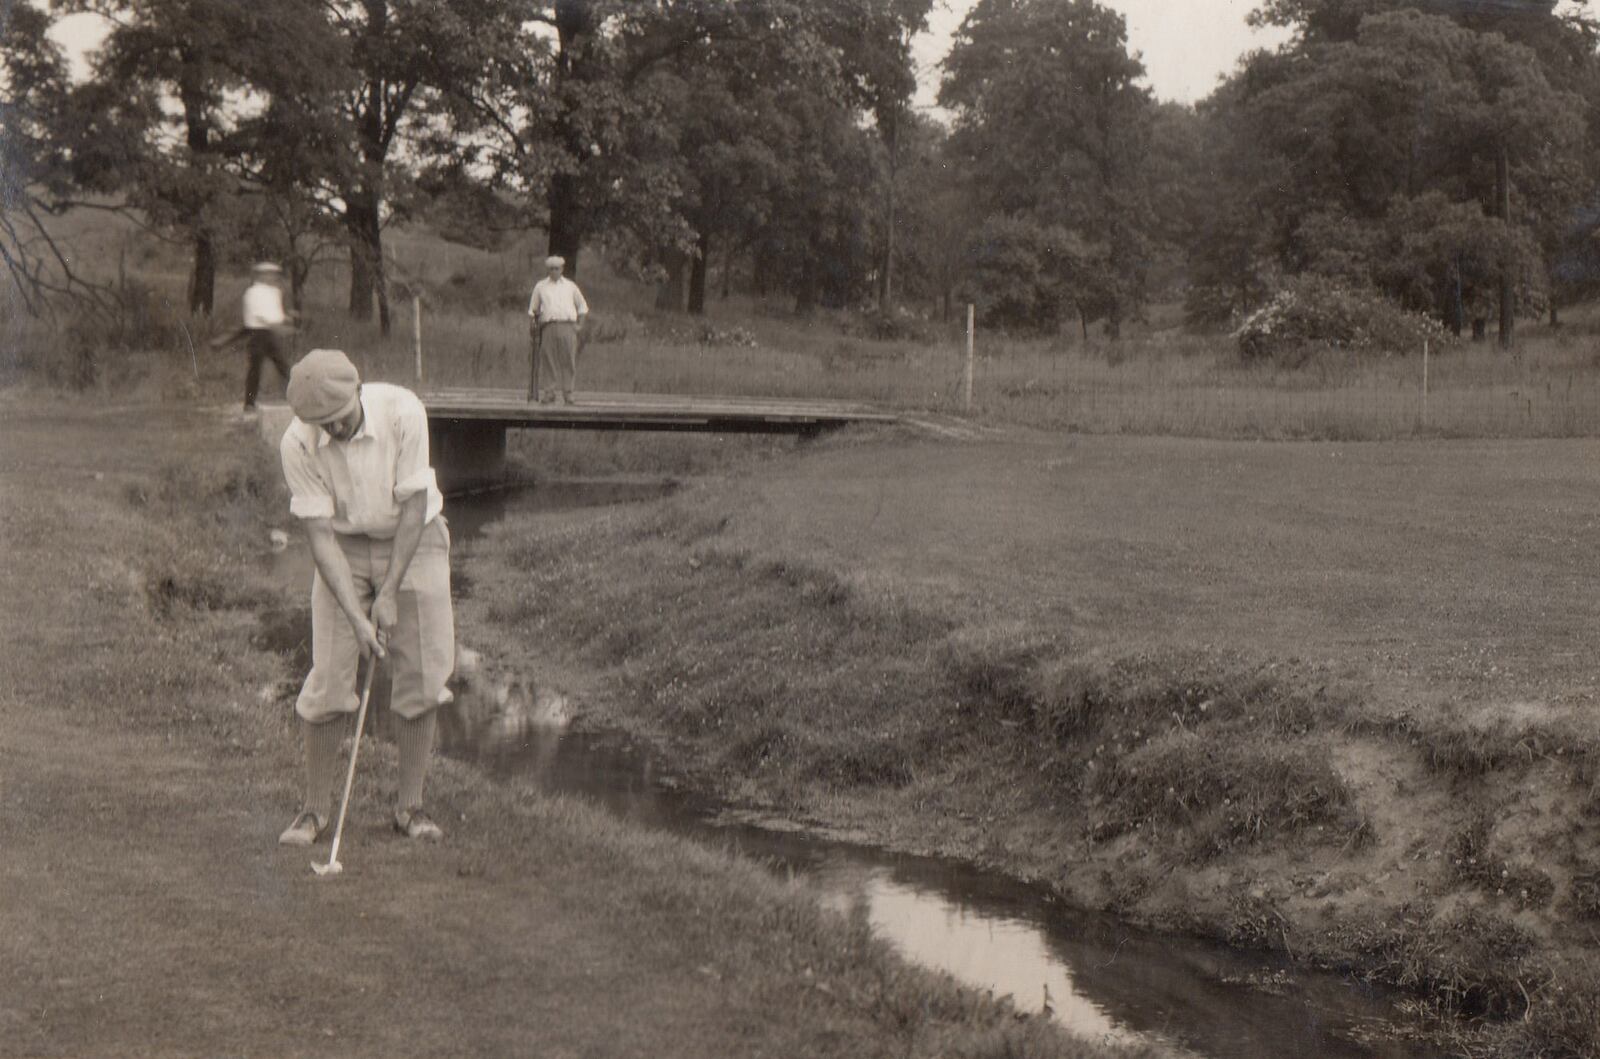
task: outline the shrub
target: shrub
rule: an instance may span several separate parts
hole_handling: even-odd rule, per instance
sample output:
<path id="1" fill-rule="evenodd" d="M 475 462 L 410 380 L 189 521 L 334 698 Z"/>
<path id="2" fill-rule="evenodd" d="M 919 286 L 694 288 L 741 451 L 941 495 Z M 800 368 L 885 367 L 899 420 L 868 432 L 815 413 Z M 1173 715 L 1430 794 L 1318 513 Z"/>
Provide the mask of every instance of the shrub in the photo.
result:
<path id="1" fill-rule="evenodd" d="M 1346 288 L 1323 277 L 1308 275 L 1289 280 L 1266 304 L 1246 318 L 1234 335 L 1244 360 L 1282 360 L 1304 353 L 1307 347 L 1325 346 L 1362 352 L 1409 352 L 1420 348 L 1425 338 L 1439 344 L 1446 337 L 1443 328 L 1430 318 L 1403 309 L 1372 291 Z"/>
<path id="2" fill-rule="evenodd" d="M 742 326 L 718 327 L 707 320 L 676 322 L 651 329 L 655 337 L 672 344 L 687 345 L 698 345 L 704 348 L 758 348 L 760 343 L 756 336 L 748 329 Z"/>
<path id="3" fill-rule="evenodd" d="M 935 329 L 928 321 L 901 312 L 897 313 L 876 313 L 850 316 L 845 322 L 843 329 L 847 335 L 880 342 L 914 342 L 922 344 L 931 343 L 936 338 Z"/>
<path id="4" fill-rule="evenodd" d="M 1074 304 L 1071 298 L 1072 281 L 1083 271 L 1087 251 L 1076 237 L 1062 228 L 1042 225 L 1021 217 L 992 217 L 982 225 L 972 247 L 971 294 L 986 325 L 1045 333 L 1055 331 Z"/>

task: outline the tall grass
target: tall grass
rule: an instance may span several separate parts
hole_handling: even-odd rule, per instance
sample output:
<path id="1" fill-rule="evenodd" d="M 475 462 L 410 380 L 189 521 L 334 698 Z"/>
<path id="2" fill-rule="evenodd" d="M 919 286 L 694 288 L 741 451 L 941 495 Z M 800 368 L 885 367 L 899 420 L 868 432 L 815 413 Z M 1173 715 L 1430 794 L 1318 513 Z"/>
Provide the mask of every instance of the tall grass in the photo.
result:
<path id="1" fill-rule="evenodd" d="M 593 308 L 593 327 L 580 360 L 579 387 L 589 391 L 709 394 L 866 401 L 908 411 L 975 414 L 992 420 L 1079 431 L 1213 437 L 1378 439 L 1416 436 L 1479 437 L 1590 436 L 1600 432 L 1600 361 L 1589 347 L 1600 314 L 1593 308 L 1571 314 L 1565 329 L 1528 326 L 1514 354 L 1484 342 L 1431 351 L 1424 397 L 1422 351 L 1394 357 L 1325 349 L 1290 363 L 1244 363 L 1227 334 L 1195 335 L 1180 329 L 1174 306 L 1153 306 L 1148 322 L 1132 325 L 1119 343 L 1076 330 L 1048 338 L 1020 339 L 979 331 L 968 404 L 966 338 L 959 324 L 920 323 L 920 339 L 882 340 L 862 335 L 849 314 L 820 312 L 797 318 L 783 305 L 740 295 L 710 298 L 704 318 L 655 311 L 651 287 L 616 274 L 594 253 L 585 253 L 579 278 Z M 495 252 L 449 244 L 421 231 L 398 228 L 387 235 L 393 280 L 391 334 L 347 316 L 348 267 L 336 258 L 314 268 L 293 353 L 331 345 L 350 351 L 368 377 L 417 385 L 413 295 L 421 302 L 422 389 L 459 386 L 525 388 L 530 374 L 525 302 L 542 252 L 542 237 L 526 236 Z M 177 314 L 185 277 L 181 248 L 156 245 L 127 227 L 80 225 L 73 231 L 108 281 L 130 274 L 150 289 L 149 301 Z M 58 336 L 55 355 L 39 357 L 41 337 L 16 321 L 0 321 L 0 364 L 13 379 L 44 363 L 53 384 L 84 382 L 83 342 Z M 247 280 L 241 267 L 218 281 L 218 322 L 184 321 L 190 333 L 202 336 L 237 320 L 237 299 Z M 150 340 L 174 346 L 171 328 Z"/>

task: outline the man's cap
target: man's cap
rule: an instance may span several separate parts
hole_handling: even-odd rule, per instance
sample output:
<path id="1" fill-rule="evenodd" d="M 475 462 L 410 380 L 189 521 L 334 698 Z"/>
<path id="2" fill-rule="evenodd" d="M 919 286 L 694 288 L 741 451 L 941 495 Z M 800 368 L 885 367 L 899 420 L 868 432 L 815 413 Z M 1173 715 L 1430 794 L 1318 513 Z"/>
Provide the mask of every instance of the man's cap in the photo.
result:
<path id="1" fill-rule="evenodd" d="M 267 261 L 262 261 L 253 265 L 252 271 L 259 273 L 265 272 L 272 273 L 281 273 L 281 267 L 275 263 Z"/>
<path id="2" fill-rule="evenodd" d="M 563 257 L 556 255 L 551 255 L 545 259 L 545 265 L 547 268 L 564 266 L 565 262 Z"/>
<path id="3" fill-rule="evenodd" d="M 313 349 L 291 368 L 287 385 L 287 399 L 296 416 L 307 424 L 320 425 L 342 417 L 353 410 L 358 400 L 360 380 L 358 371 L 343 351 L 335 349 Z"/>

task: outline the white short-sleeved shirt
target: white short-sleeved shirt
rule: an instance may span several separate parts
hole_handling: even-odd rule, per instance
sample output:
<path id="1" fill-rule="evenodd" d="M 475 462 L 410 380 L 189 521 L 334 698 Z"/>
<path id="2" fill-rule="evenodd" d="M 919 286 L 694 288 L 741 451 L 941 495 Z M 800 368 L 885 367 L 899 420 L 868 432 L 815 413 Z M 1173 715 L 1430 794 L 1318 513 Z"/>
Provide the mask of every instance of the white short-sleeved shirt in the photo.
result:
<path id="1" fill-rule="evenodd" d="M 278 327 L 286 322 L 281 290 L 270 283 L 256 282 L 247 287 L 242 298 L 242 325 L 248 329 L 264 329 Z"/>
<path id="2" fill-rule="evenodd" d="M 363 384 L 359 395 L 364 412 L 362 428 L 346 442 L 335 441 L 319 427 L 294 418 L 280 442 L 280 458 L 291 495 L 290 512 L 299 519 L 331 518 L 334 531 L 390 540 L 398 529 L 402 502 L 420 492 L 428 493 L 424 523 L 431 521 L 442 512 L 443 500 L 430 464 L 427 415 L 422 402 L 406 388 L 384 383 Z"/>
<path id="3" fill-rule="evenodd" d="M 578 286 L 565 276 L 553 280 L 547 277 L 540 280 L 534 285 L 527 313 L 541 323 L 556 322 L 576 322 L 580 315 L 587 315 L 589 308 Z"/>

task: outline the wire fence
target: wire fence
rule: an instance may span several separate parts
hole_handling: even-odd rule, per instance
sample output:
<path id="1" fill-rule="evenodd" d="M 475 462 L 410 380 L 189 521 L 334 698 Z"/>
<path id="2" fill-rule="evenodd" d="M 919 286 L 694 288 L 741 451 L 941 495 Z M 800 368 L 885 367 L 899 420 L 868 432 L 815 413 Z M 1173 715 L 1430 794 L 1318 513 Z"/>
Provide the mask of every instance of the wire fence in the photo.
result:
<path id="1" fill-rule="evenodd" d="M 1247 438 L 1552 437 L 1600 436 L 1600 348 L 1588 326 L 1529 334 L 1513 352 L 1470 340 L 1400 356 L 1321 349 L 1276 362 L 1244 362 L 1227 336 L 1195 336 L 1173 329 L 1111 343 L 1069 339 L 1018 339 L 978 331 L 969 362 L 967 338 L 960 328 L 917 339 L 887 341 L 845 334 L 831 317 L 807 326 L 788 319 L 749 317 L 738 323 L 598 313 L 580 358 L 579 390 L 859 401 L 897 409 L 966 414 L 997 421 L 1087 432 Z M 513 311 L 457 315 L 423 310 L 423 386 L 527 387 L 530 369 L 526 315 Z M 374 377 L 415 384 L 418 358 L 410 312 L 402 314 L 391 336 L 310 333 L 306 344 L 347 341 Z"/>

